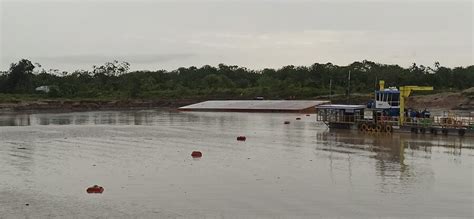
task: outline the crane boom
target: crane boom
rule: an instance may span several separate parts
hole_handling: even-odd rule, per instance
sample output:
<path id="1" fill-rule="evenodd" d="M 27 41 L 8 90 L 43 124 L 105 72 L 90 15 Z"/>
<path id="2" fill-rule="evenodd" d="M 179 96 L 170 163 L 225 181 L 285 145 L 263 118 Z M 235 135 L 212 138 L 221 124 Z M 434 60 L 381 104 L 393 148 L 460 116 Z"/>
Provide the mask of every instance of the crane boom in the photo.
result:
<path id="1" fill-rule="evenodd" d="M 429 86 L 401 86 L 400 89 L 400 114 L 399 125 L 403 125 L 405 118 L 405 98 L 408 98 L 410 95 L 412 91 L 432 91 L 433 89 L 433 87 Z"/>

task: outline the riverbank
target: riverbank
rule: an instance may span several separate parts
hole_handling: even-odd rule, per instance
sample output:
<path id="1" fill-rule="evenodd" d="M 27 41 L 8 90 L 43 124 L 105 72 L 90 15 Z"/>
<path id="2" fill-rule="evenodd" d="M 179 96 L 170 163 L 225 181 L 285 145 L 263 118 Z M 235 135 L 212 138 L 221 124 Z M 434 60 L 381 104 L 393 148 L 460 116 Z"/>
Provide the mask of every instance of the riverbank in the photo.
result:
<path id="1" fill-rule="evenodd" d="M 14 101 L 0 103 L 0 111 L 54 111 L 63 112 L 84 111 L 111 110 L 134 109 L 164 108 L 172 108 L 174 109 L 183 106 L 196 103 L 202 100 L 189 100 L 185 99 L 183 100 L 36 100 Z"/>
<path id="2" fill-rule="evenodd" d="M 34 97 L 20 97 L 22 96 L 8 99 L 0 99 L 0 111 L 50 111 L 65 112 L 80 111 L 103 110 L 141 109 L 160 108 L 165 108 L 176 109 L 183 106 L 205 101 L 210 99 L 202 98 L 176 99 L 128 99 L 124 100 L 102 99 L 46 99 Z M 408 107 L 417 109 L 446 110 L 453 110 L 474 111 L 474 87 L 460 92 L 447 92 L 425 95 L 419 95 L 411 96 L 406 103 Z M 331 99 L 332 103 L 341 104 L 360 104 L 365 105 L 369 100 L 373 99 L 373 94 L 352 94 L 349 98 L 345 95 L 321 96 L 311 98 L 315 100 L 327 100 Z M 237 98 L 226 98 L 229 99 L 239 99 Z"/>
<path id="3" fill-rule="evenodd" d="M 474 86 L 473 88 L 467 89 L 461 92 L 446 92 L 434 94 L 426 95 L 413 96 L 409 98 L 408 102 L 408 106 L 413 108 L 420 109 L 426 108 L 431 109 L 459 110 L 470 111 L 474 111 Z"/>

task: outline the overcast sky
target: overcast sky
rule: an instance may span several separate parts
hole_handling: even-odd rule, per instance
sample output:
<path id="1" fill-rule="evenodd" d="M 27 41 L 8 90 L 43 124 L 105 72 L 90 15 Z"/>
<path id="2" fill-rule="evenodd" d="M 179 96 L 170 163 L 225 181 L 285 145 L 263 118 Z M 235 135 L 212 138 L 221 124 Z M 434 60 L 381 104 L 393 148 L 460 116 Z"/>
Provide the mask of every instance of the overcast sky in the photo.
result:
<path id="1" fill-rule="evenodd" d="M 63 70 L 88 69 L 93 65 L 116 59 L 130 62 L 133 70 L 144 69 L 149 70 L 166 69 L 171 70 L 180 67 L 214 65 L 221 63 L 244 66 L 254 69 L 269 67 L 278 68 L 285 65 L 310 65 L 316 62 L 344 65 L 365 59 L 383 63 L 407 66 L 414 62 L 431 66 L 436 60 L 446 66 L 465 66 L 474 64 L 473 10 L 473 0 L 447 0 L 443 1 L 417 0 L 286 0 L 230 0 L 120 1 L 105 0 L 87 1 L 71 0 L 57 1 L 24 1 L 0 0 L 0 70 L 6 70 L 12 62 L 25 58 L 41 63 L 45 69 L 56 68 Z"/>

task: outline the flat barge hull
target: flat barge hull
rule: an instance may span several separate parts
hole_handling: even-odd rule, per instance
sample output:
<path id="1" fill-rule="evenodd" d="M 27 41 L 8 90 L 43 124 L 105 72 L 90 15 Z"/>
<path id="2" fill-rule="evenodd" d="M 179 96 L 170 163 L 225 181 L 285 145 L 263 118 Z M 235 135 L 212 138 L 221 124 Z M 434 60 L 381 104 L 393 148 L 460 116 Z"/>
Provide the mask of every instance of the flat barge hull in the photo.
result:
<path id="1" fill-rule="evenodd" d="M 434 135 L 434 136 L 438 135 L 451 136 L 470 137 L 474 137 L 474 129 L 465 128 L 447 127 L 430 126 L 426 127 L 414 126 L 405 125 L 403 126 L 394 126 L 391 132 L 400 133 L 410 133 L 424 135 Z M 384 131 L 366 130 L 361 130 L 359 125 L 355 124 L 347 123 L 342 123 L 330 122 L 326 123 L 330 129 L 347 129 L 352 130 L 363 133 L 373 133 L 375 132 L 388 133 Z"/>

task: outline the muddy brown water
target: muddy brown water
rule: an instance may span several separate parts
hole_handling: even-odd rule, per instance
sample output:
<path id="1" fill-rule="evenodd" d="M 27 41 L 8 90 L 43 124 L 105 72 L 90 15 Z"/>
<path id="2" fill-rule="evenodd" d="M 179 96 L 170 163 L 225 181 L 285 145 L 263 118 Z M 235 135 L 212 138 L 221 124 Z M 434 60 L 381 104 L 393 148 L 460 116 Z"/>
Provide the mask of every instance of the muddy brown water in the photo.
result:
<path id="1" fill-rule="evenodd" d="M 202 112 L 178 112 L 158 110 L 140 111 L 111 111 L 52 114 L 0 114 L 0 218 L 102 217 L 119 218 L 160 218 L 164 217 L 179 218 L 237 217 L 250 218 L 338 217 L 361 218 L 388 216 L 393 217 L 474 217 L 474 172 L 474 139 L 466 138 L 402 134 L 384 135 L 362 135 L 345 131 L 329 132 L 324 124 L 315 122 L 315 117 L 294 114 Z M 104 186 L 104 194 L 86 194 L 86 188 L 95 184 Z M 193 159 L 190 154 L 195 150 L 202 151 L 202 159 Z M 238 135 L 246 136 L 246 142 L 236 141 Z"/>

